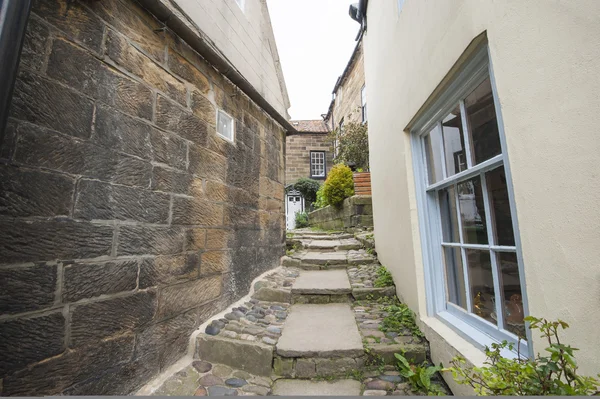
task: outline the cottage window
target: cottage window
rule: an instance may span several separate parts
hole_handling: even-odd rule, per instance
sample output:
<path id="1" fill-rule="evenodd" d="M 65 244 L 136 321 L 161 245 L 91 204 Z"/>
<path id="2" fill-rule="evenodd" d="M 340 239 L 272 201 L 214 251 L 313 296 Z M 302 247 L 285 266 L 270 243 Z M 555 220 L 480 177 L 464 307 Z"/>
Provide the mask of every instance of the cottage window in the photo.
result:
<path id="1" fill-rule="evenodd" d="M 527 306 L 523 282 L 522 264 L 511 182 L 503 142 L 503 128 L 486 47 L 482 48 L 465 66 L 448 88 L 418 120 L 411 132 L 414 167 L 420 206 L 420 218 L 425 269 L 428 282 L 428 311 L 480 343 L 489 344 L 487 339 L 516 341 L 519 336 L 527 339 L 523 320 Z M 528 348 L 526 341 L 521 348 Z"/>
<path id="2" fill-rule="evenodd" d="M 367 121 L 367 107 L 366 90 L 366 86 L 363 85 L 362 89 L 361 90 L 361 107 L 362 123 L 366 123 Z"/>
<path id="3" fill-rule="evenodd" d="M 229 141 L 234 142 L 234 122 L 233 118 L 222 110 L 217 110 L 217 131 L 218 135 Z"/>
<path id="4" fill-rule="evenodd" d="M 326 166 L 325 155 L 325 151 L 310 151 L 310 167 L 311 177 L 325 177 Z"/>

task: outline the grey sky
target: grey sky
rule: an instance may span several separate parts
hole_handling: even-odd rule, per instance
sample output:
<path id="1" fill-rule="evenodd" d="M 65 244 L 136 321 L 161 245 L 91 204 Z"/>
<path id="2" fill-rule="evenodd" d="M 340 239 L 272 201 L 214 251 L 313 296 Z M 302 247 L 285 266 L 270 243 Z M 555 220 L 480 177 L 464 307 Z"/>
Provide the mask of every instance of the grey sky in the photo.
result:
<path id="1" fill-rule="evenodd" d="M 360 26 L 348 16 L 348 9 L 350 4 L 358 1 L 338 0 L 305 0 L 298 2 L 287 0 L 267 0 L 268 6 L 290 100 L 291 104 L 289 111 L 292 119 L 320 119 L 321 114 L 326 113 L 331 99 L 331 93 L 338 77 L 346 66 L 356 42 L 354 40 Z"/>

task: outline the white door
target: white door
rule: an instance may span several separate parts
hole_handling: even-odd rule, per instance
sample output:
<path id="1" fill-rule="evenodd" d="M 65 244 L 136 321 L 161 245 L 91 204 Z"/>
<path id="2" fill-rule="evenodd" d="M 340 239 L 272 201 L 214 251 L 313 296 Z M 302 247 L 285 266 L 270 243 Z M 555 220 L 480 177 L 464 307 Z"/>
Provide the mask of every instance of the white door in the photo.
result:
<path id="1" fill-rule="evenodd" d="M 295 216 L 297 212 L 303 212 L 303 202 L 302 197 L 299 192 L 292 191 L 287 194 L 286 199 L 286 229 L 291 230 L 295 228 Z"/>

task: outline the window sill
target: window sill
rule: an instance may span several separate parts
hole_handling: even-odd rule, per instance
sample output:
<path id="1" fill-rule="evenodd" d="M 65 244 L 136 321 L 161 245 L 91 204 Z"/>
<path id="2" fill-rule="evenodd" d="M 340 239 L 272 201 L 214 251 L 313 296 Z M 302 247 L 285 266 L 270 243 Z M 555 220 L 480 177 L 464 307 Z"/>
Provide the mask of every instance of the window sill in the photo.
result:
<path id="1" fill-rule="evenodd" d="M 435 317 L 451 329 L 462 338 L 470 343 L 483 352 L 486 346 L 490 348 L 492 343 L 498 343 L 502 342 L 480 330 L 453 314 L 447 311 L 443 311 L 438 313 Z M 502 356 L 509 359 L 516 359 L 518 354 L 516 350 L 512 351 L 505 349 L 500 352 Z M 521 357 L 528 357 L 528 348 L 527 344 L 521 343 Z"/>

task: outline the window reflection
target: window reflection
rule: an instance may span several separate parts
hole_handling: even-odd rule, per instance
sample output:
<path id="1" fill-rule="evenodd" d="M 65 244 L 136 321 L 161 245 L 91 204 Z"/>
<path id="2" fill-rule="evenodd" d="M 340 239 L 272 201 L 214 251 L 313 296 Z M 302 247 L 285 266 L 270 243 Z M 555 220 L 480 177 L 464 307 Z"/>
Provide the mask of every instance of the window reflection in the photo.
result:
<path id="1" fill-rule="evenodd" d="M 458 184 L 458 195 L 459 201 L 464 243 L 477 244 L 488 244 L 487 230 L 483 197 L 480 178 L 476 177 Z"/>
<path id="2" fill-rule="evenodd" d="M 443 119 L 442 124 L 443 135 L 446 164 L 447 176 L 451 176 L 462 171 L 467 169 L 467 165 L 466 161 L 464 137 L 462 125 L 462 120 L 459 105 L 452 112 Z"/>
<path id="3" fill-rule="evenodd" d="M 478 164 L 497 155 L 501 154 L 501 147 L 492 90 L 489 78 L 488 78 L 466 97 L 465 102 L 468 126 L 471 138 L 472 148 L 473 163 Z"/>
<path id="4" fill-rule="evenodd" d="M 456 200 L 455 188 L 452 186 L 439 191 L 439 197 L 443 236 L 443 241 L 445 242 L 460 243 L 459 229 L 457 217 Z"/>
<path id="5" fill-rule="evenodd" d="M 430 131 L 430 133 L 425 136 L 424 141 L 427 164 L 428 180 L 430 185 L 443 179 L 443 175 L 441 157 L 441 135 L 439 129 L 436 127 Z"/>
<path id="6" fill-rule="evenodd" d="M 501 282 L 501 288 L 504 299 L 504 328 L 509 331 L 518 336 L 525 338 L 524 313 L 519 271 L 516 253 L 508 252 L 501 252 L 497 254 L 497 263 L 499 267 Z"/>
<path id="7" fill-rule="evenodd" d="M 473 309 L 473 313 L 485 319 L 496 325 L 495 314 L 495 294 L 491 261 L 489 251 L 475 250 L 467 249 L 466 252 L 469 275 L 470 291 Z"/>
<path id="8" fill-rule="evenodd" d="M 467 310 L 465 283 L 464 280 L 464 272 L 461 252 L 460 248 L 448 247 L 444 247 L 444 257 L 446 269 L 446 279 L 448 295 L 448 301 Z"/>
<path id="9" fill-rule="evenodd" d="M 486 173 L 486 178 L 490 201 L 491 220 L 496 245 L 509 246 L 514 246 L 515 242 L 512 221 L 506 178 L 503 166 Z"/>

